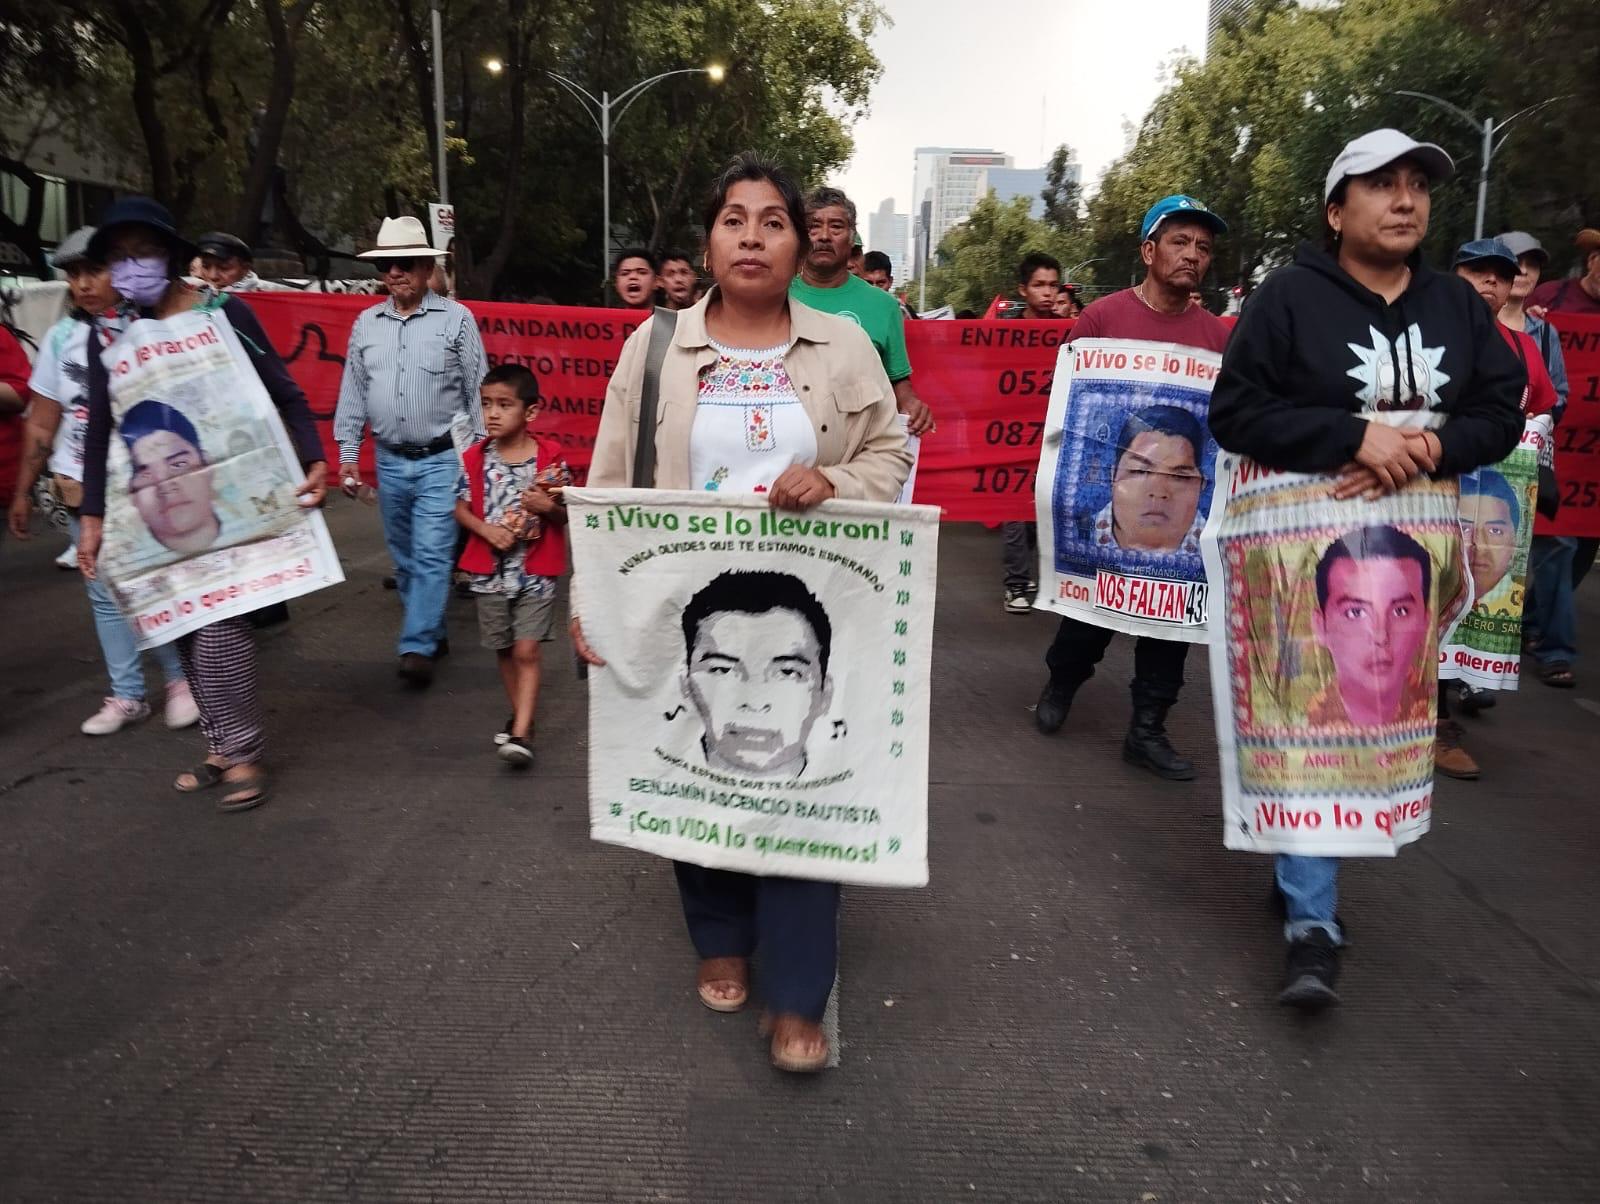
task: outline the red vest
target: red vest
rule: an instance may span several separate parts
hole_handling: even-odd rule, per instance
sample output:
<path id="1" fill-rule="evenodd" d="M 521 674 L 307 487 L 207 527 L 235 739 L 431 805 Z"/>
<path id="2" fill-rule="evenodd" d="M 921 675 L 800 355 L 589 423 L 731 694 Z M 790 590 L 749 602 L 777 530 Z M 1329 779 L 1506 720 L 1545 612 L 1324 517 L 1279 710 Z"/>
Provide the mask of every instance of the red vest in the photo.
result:
<path id="1" fill-rule="evenodd" d="M 540 537 L 527 544 L 525 571 L 531 575 L 558 577 L 566 570 L 566 543 L 564 526 L 546 520 L 542 525 Z M 472 514 L 482 520 L 485 516 L 486 475 L 485 470 L 485 449 L 490 440 L 486 439 L 468 448 L 463 457 L 463 468 L 469 483 L 471 496 L 470 507 Z M 498 565 L 498 555 L 487 541 L 474 533 L 470 536 L 458 563 L 458 568 L 470 573 L 485 575 L 493 573 Z M 555 440 L 534 436 L 536 444 L 536 460 L 541 470 L 561 461 L 561 448 Z"/>

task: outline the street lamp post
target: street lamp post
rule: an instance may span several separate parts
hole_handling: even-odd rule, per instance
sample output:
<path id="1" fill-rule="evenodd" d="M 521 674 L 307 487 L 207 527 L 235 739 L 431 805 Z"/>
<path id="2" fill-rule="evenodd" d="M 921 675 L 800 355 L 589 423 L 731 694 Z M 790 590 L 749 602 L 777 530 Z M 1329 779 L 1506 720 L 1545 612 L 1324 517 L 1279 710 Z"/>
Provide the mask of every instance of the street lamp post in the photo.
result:
<path id="1" fill-rule="evenodd" d="M 1070 281 L 1079 269 L 1090 264 L 1105 261 L 1105 257 L 1098 257 L 1087 259 L 1069 268 L 1065 275 L 1065 281 Z"/>
<path id="2" fill-rule="evenodd" d="M 449 204 L 445 142 L 446 136 L 444 98 L 444 75 L 443 66 L 441 0 L 431 0 L 431 24 L 433 59 L 434 111 L 435 116 L 437 179 L 440 204 Z"/>
<path id="3" fill-rule="evenodd" d="M 603 182 L 602 246 L 602 284 L 609 274 L 611 232 L 610 211 L 610 147 L 612 131 L 625 113 L 645 90 L 664 79 L 683 74 L 705 74 L 715 83 L 721 83 L 726 70 L 718 64 L 706 67 L 680 69 L 664 72 L 635 84 L 614 97 L 604 89 L 598 98 L 571 79 L 552 71 L 545 72 L 580 102 L 600 133 L 602 144 Z"/>
<path id="4" fill-rule="evenodd" d="M 1481 159 L 1479 172 L 1474 239 L 1482 239 L 1484 231 L 1490 167 L 1493 156 L 1503 145 L 1508 134 L 1495 138 L 1515 121 L 1569 96 L 1565 95 L 1551 97 L 1529 106 L 1498 123 L 1491 117 L 1480 120 L 1453 103 L 1434 95 L 1408 90 L 1398 90 L 1393 94 L 1406 96 L 1430 102 L 1448 111 L 1472 127 L 1481 137 Z"/>

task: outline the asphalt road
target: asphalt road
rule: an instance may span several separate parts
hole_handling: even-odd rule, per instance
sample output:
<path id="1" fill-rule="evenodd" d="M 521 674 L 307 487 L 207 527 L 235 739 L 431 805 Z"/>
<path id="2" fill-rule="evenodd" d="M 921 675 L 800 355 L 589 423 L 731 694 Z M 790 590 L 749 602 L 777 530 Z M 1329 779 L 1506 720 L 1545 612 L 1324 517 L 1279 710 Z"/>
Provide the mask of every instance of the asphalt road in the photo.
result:
<path id="1" fill-rule="evenodd" d="M 1195 655 L 1174 738 L 1202 767 L 1198 782 L 1171 787 L 1119 761 L 1131 646 L 1119 640 L 1059 737 L 1038 736 L 1030 719 L 1052 621 L 1002 613 L 997 533 L 947 526 L 940 558 L 931 807 L 932 885 L 923 891 L 847 890 L 840 992 L 841 1066 L 810 1080 L 770 1070 L 752 1016 L 713 1016 L 694 1000 L 692 958 L 665 863 L 587 840 L 584 697 L 564 643 L 551 646 L 536 771 L 518 776 L 495 760 L 488 741 L 503 710 L 490 654 L 478 648 L 470 602 L 451 604 L 455 652 L 428 693 L 403 690 L 394 677 L 395 598 L 378 584 L 386 563 L 372 510 L 344 503 L 330 513 L 350 581 L 292 605 L 293 621 L 261 638 L 276 796 L 258 812 L 226 817 L 169 785 L 201 753 L 197 736 L 149 726 L 101 739 L 76 734 L 105 689 L 87 603 L 75 578 L 50 566 L 58 540 L 0 546 L 0 1193 L 4 1201 L 360 1200 L 1019 1201 L 1585 1202 L 1600 1199 L 1600 978 L 1596 935 L 1600 662 L 1582 662 L 1576 691 L 1529 685 L 1470 728 L 1484 780 L 1441 783 L 1433 833 L 1393 862 L 1351 862 L 1340 907 L 1351 929 L 1341 1009 L 1311 1020 L 1275 1007 L 1282 948 L 1267 898 L 1268 861 L 1223 851 L 1205 658 Z M 1594 583 L 1581 598 L 1583 643 L 1600 647 Z"/>

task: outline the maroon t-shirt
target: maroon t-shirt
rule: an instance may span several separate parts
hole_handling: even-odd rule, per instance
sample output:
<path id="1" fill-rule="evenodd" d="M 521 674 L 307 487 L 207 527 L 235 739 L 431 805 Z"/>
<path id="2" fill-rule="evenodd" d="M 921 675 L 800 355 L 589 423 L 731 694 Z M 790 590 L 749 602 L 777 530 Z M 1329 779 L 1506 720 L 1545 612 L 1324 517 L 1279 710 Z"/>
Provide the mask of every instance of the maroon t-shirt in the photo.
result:
<path id="1" fill-rule="evenodd" d="M 1229 337 L 1231 327 L 1202 307 L 1194 306 L 1175 316 L 1154 310 L 1143 301 L 1133 287 L 1106 296 L 1090 305 L 1077 320 L 1068 341 L 1084 338 L 1136 339 L 1195 347 L 1222 353 Z"/>
<path id="2" fill-rule="evenodd" d="M 1525 301 L 1525 306 L 1545 306 L 1553 311 L 1560 312 L 1600 315 L 1600 303 L 1585 290 L 1577 277 L 1543 282 L 1532 291 Z"/>

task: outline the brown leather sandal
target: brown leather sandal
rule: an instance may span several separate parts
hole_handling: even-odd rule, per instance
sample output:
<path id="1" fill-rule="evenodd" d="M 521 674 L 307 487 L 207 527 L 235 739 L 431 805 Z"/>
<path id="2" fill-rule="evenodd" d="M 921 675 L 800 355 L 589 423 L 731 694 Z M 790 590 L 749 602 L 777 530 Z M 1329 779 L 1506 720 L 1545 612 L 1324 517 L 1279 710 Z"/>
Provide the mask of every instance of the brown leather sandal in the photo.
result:
<path id="1" fill-rule="evenodd" d="M 734 1013 L 743 1009 L 748 1001 L 749 960 L 742 957 L 705 958 L 700 962 L 697 974 L 697 989 L 700 1000 L 708 1009 L 721 1013 Z M 712 988 L 736 987 L 736 993 L 728 996 L 719 995 Z"/>
<path id="2" fill-rule="evenodd" d="M 831 1051 L 820 1024 L 793 1014 L 784 1014 L 774 1017 L 763 1011 L 759 1025 L 760 1035 L 771 1038 L 770 1053 L 771 1063 L 775 1068 L 792 1073 L 817 1073 L 826 1068 Z M 814 1037 L 821 1037 L 820 1049 L 813 1053 L 798 1052 Z"/>

